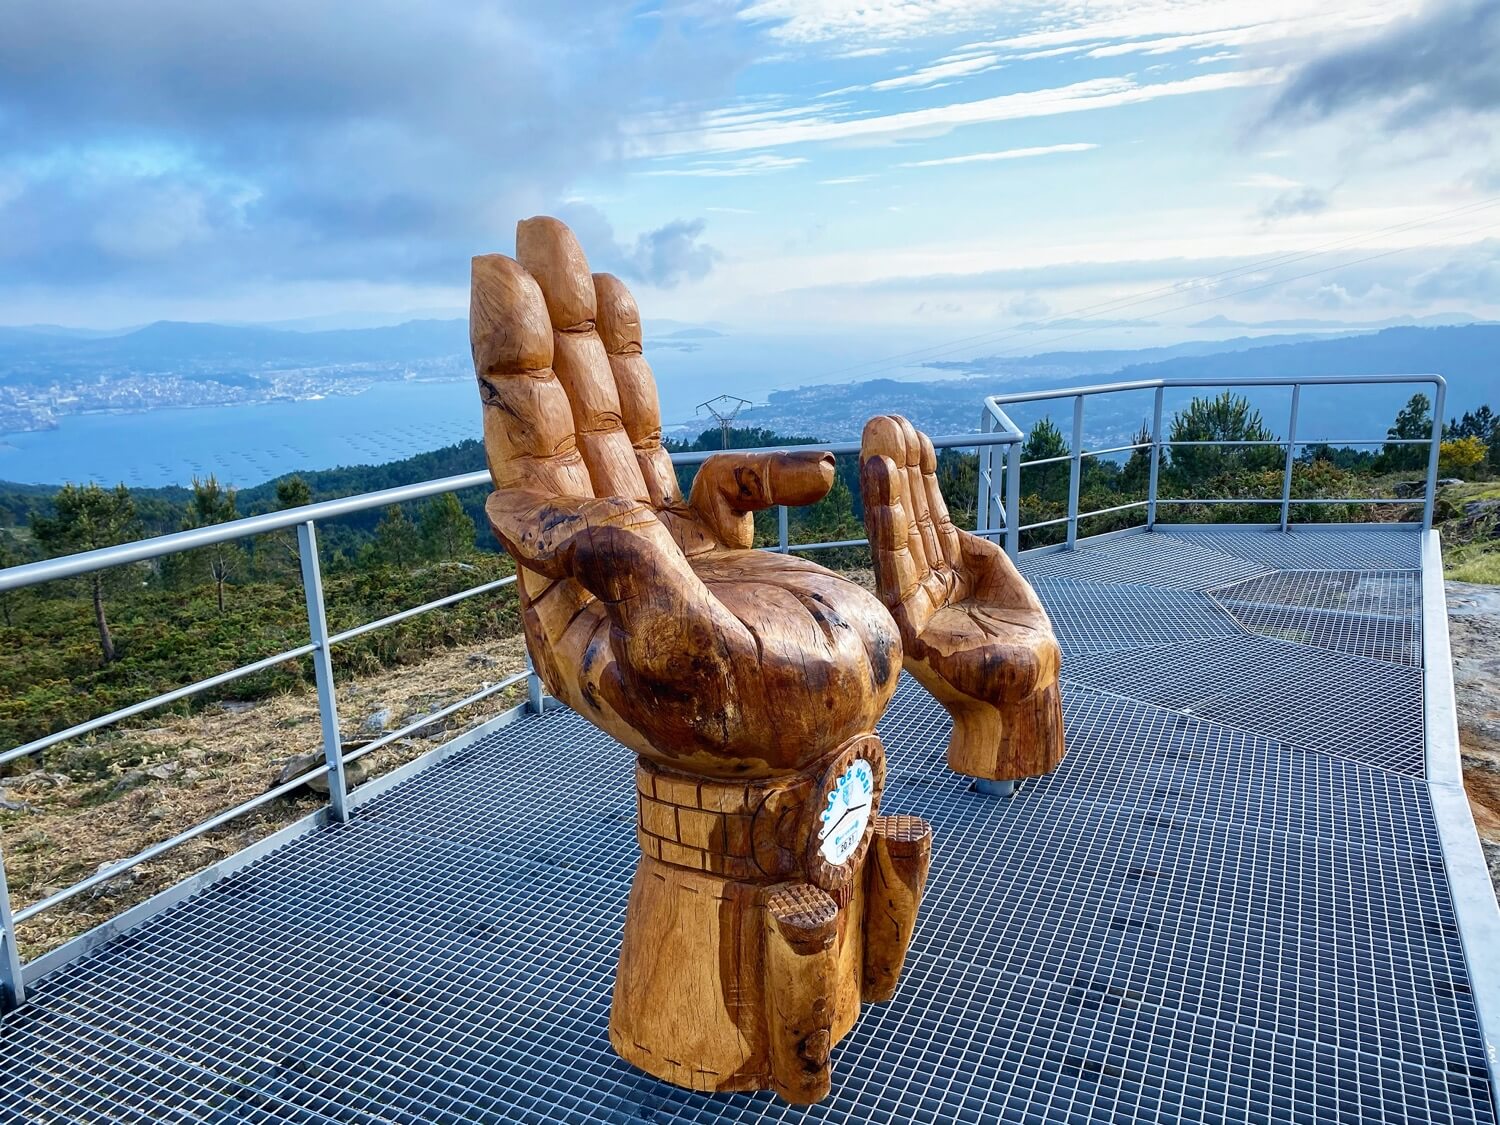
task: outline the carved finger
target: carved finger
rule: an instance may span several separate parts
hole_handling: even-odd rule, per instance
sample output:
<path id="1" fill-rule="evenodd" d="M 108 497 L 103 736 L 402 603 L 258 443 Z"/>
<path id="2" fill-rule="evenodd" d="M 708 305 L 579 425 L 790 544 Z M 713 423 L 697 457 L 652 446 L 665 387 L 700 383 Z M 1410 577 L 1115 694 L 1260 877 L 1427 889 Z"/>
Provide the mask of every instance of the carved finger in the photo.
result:
<path id="1" fill-rule="evenodd" d="M 754 454 L 716 454 L 705 460 L 694 480 L 690 498 L 691 506 L 728 546 L 747 548 L 753 545 L 753 512 L 779 504 L 798 506 L 815 502 L 825 496 L 833 484 L 835 467 L 833 455 L 819 450 Z"/>
<path id="2" fill-rule="evenodd" d="M 930 438 L 919 430 L 917 435 L 921 446 L 921 468 L 932 524 L 942 552 L 949 566 L 956 570 L 961 569 L 962 559 L 958 530 L 953 522 L 941 490 L 937 474 L 937 455 Z"/>
<path id="3" fill-rule="evenodd" d="M 911 503 L 910 513 L 921 540 L 929 566 L 935 569 L 944 566 L 948 561 L 934 526 L 923 465 L 923 449 L 919 433 L 905 417 L 893 415 L 893 420 L 901 430 L 905 452 L 905 470 L 907 477 L 907 490 Z"/>
<path id="4" fill-rule="evenodd" d="M 530 489 L 546 495 L 585 497 L 593 495 L 590 478 L 577 449 L 566 393 L 552 371 L 553 338 L 542 294 L 534 279 L 515 260 L 497 254 L 475 257 L 472 262 L 470 333 L 473 357 L 483 405 L 486 458 L 496 487 Z"/>
<path id="5" fill-rule="evenodd" d="M 862 434 L 861 449 L 862 461 L 874 457 L 885 457 L 899 473 L 899 479 L 892 477 L 890 485 L 893 502 L 899 500 L 905 517 L 904 528 L 908 541 L 907 546 L 917 578 L 922 581 L 930 573 L 932 564 L 917 523 L 917 499 L 911 495 L 910 482 L 905 470 L 907 461 L 906 434 L 902 424 L 905 420 L 892 416 L 876 416 L 868 421 Z"/>
<path id="6" fill-rule="evenodd" d="M 861 487 L 865 508 L 865 523 L 870 542 L 877 587 L 881 597 L 903 628 L 903 640 L 917 632 L 939 607 L 932 599 L 924 582 L 932 573 L 914 559 L 911 548 L 912 539 L 902 493 L 906 483 L 905 473 L 887 456 L 865 456 L 861 465 Z"/>
<path id="7" fill-rule="evenodd" d="M 557 219 L 537 216 L 517 224 L 517 257 L 538 283 L 545 300 L 553 331 L 553 369 L 567 394 L 579 449 L 591 477 L 595 493 L 647 500 L 651 498 L 625 428 L 614 375 L 595 325 L 596 293 L 585 255 L 571 231 Z"/>
<path id="8" fill-rule="evenodd" d="M 608 273 L 593 274 L 597 306 L 597 329 L 605 348 L 617 391 L 624 428 L 633 448 L 653 504 L 660 507 L 681 503 L 682 498 L 675 471 L 662 444 L 659 399 L 653 372 L 643 353 L 641 324 L 635 300 L 623 282 Z"/>

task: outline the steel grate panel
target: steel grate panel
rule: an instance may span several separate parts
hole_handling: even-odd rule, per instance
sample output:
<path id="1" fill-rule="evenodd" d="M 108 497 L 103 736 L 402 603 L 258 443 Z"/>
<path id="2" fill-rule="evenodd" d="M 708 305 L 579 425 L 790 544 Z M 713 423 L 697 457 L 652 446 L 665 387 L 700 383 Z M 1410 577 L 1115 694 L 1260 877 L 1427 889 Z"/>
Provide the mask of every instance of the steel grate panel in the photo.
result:
<path id="1" fill-rule="evenodd" d="M 1293 527 L 1288 533 L 1274 530 L 1200 530 L 1176 529 L 1172 534 L 1203 546 L 1253 562 L 1280 569 L 1377 570 L 1415 570 L 1421 567 L 1421 541 L 1419 524 L 1398 527 L 1321 529 Z"/>
<path id="2" fill-rule="evenodd" d="M 1419 778 L 1425 772 L 1421 670 L 1254 636 L 1239 636 L 1076 656 L 1066 663 L 1064 675 L 1083 684 L 1281 740 L 1293 746 L 1337 755 Z"/>
<path id="3" fill-rule="evenodd" d="M 1112 650 L 1208 636 L 1238 634 L 1243 630 L 1208 594 L 1195 590 L 1139 584 L 1087 582 L 1040 577 L 1033 584 L 1048 612 L 1064 654 Z"/>
<path id="4" fill-rule="evenodd" d="M 1411 852 L 1441 860 L 1436 826 L 1420 780 L 1324 754 L 1290 752 L 1284 743 L 1069 682 L 1065 696 L 1070 752 L 1054 774 L 1030 783 L 1060 790 L 1071 799 L 1142 808 L 1160 814 Z"/>
<path id="5" fill-rule="evenodd" d="M 615 958 L 635 848 L 630 755 L 573 715 L 557 712 L 495 732 L 359 810 L 353 823 L 302 837 L 41 983 L 32 1005 L 0 1025 L 0 1116 L 26 1121 L 584 1122 L 835 1121 L 1496 1121 L 1431 807 L 1420 778 L 1390 771 L 1371 739 L 1348 761 L 1350 717 L 1414 676 L 1415 670 L 1240 634 L 1160 644 L 1206 622 L 1196 611 L 1208 598 L 1165 573 L 1173 588 L 1087 591 L 1056 575 L 1040 582 L 1069 651 L 1065 694 L 1070 751 L 1061 768 L 1010 802 L 978 797 L 945 770 L 946 714 L 906 677 L 881 727 L 892 763 L 885 808 L 928 816 L 936 830 L 934 870 L 900 992 L 891 1005 L 871 1006 L 835 1056 L 835 1095 L 815 1108 L 791 1108 L 764 1094 L 706 1098 L 646 1079 L 613 1056 L 604 1033 Z M 1235 727 L 1151 705 L 1175 676 L 1185 692 L 1242 719 Z M 1106 639 L 1111 623 L 1137 645 L 1131 610 L 1159 625 L 1155 647 L 1089 655 L 1076 646 Z M 1092 548 L 1120 551 L 1145 535 Z"/>
<path id="6" fill-rule="evenodd" d="M 1212 598 L 1249 631 L 1268 637 L 1411 666 L 1421 665 L 1421 594 L 1419 571 L 1280 571 L 1209 591 Z"/>
<path id="7" fill-rule="evenodd" d="M 1188 537 L 1157 532 L 1124 536 L 1098 544 L 1080 543 L 1076 550 L 1022 555 L 1017 566 L 1029 580 L 1052 578 L 1088 582 L 1138 583 L 1205 590 L 1266 572 L 1269 566 L 1245 560 L 1204 545 Z"/>
<path id="8" fill-rule="evenodd" d="M 807 1112 L 759 1096 L 708 1099 L 651 1082 L 613 1058 L 604 1035 L 610 981 L 634 848 L 627 755 L 570 714 L 555 714 L 500 733 L 382 798 L 353 824 L 298 841 L 150 925 L 130 942 L 53 976 L 36 1002 L 256 1096 L 352 1121 L 545 1120 L 1100 1120 L 1180 1114 L 1193 1121 L 1233 1112 L 1267 1117 L 1279 1106 L 1307 1121 L 1338 1113 L 1397 1120 L 1420 1104 L 1424 1119 L 1487 1121 L 1462 994 L 1413 1000 L 1422 975 L 1413 958 L 1392 956 L 1396 924 L 1439 923 L 1419 946 L 1459 985 L 1464 971 L 1437 874 L 1395 849 L 1337 844 L 1323 837 L 1195 822 L 1190 832 L 1122 799 L 1106 768 L 1121 752 L 1176 763 L 1194 745 L 1213 755 L 1252 750 L 1248 737 L 1088 691 L 1068 700 L 1073 748 L 1063 770 L 1017 802 L 990 801 L 967 793 L 940 763 L 947 725 L 931 700 L 907 681 L 887 719 L 894 777 L 887 806 L 932 817 L 940 851 L 902 993 L 891 1006 L 870 1009 L 840 1054 L 837 1096 Z M 1378 903 L 1324 950 L 1295 920 L 1309 898 L 1325 917 L 1342 892 Z M 1265 988 L 1269 951 L 1286 946 L 1322 991 Z M 1325 758 L 1316 766 L 1380 803 L 1400 779 Z M 551 809 L 569 803 L 556 778 L 588 796 L 565 838 Z M 1112 926 L 1113 918 L 1151 918 L 1153 942 Z M 1129 874 L 1147 869 L 1181 875 L 1159 888 Z M 1264 915 L 1259 931 L 1233 928 L 1249 912 Z M 1326 1080 L 1307 1086 L 1302 1076 L 1320 1065 Z M 1226 957 L 1231 934 L 1249 935 Z M 1243 896 L 1259 887 L 1258 912 Z"/>

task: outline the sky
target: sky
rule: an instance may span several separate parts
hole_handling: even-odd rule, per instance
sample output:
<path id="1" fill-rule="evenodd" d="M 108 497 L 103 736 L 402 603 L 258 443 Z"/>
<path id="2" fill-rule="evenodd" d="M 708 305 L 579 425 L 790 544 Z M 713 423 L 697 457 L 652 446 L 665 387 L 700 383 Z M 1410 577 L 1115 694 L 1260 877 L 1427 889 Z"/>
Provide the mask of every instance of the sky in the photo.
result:
<path id="1" fill-rule="evenodd" d="M 232 6 L 184 0 L 7 0 L 0 8 L 0 323 L 109 327 L 160 320 L 280 321 L 356 312 L 391 317 L 463 314 L 471 254 L 513 250 L 516 219 L 551 212 L 572 223 L 594 265 L 630 280 L 647 317 L 754 330 L 877 335 L 906 330 L 1030 349 L 1110 345 L 1144 327 L 1167 334 L 1442 315 L 1500 316 L 1500 0 L 1045 0 L 791 0 L 567 5 L 451 0 L 245 0 Z"/>

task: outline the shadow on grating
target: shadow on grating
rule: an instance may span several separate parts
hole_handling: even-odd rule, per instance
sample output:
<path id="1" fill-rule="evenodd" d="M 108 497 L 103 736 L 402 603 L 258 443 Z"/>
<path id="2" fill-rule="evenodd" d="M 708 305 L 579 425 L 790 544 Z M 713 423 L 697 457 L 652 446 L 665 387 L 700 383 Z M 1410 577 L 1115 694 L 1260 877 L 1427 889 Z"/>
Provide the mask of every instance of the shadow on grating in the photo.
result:
<path id="1" fill-rule="evenodd" d="M 1065 664 L 1064 675 L 1077 682 L 1306 748 L 1418 777 L 1424 774 L 1423 681 L 1420 669 L 1249 635 L 1206 639 L 1154 647 L 1075 656 Z"/>
<path id="2" fill-rule="evenodd" d="M 1421 666 L 1420 572 L 1409 571 L 1280 571 L 1210 591 L 1212 598 L 1248 631 L 1267 637 L 1415 667 Z"/>
<path id="3" fill-rule="evenodd" d="M 1294 528 L 1287 532 L 1272 530 L 1249 530 L 1233 531 L 1177 529 L 1170 534 L 1201 546 L 1271 568 L 1291 570 L 1325 569 L 1330 570 L 1416 570 L 1421 567 L 1422 545 L 1419 525 L 1412 524 L 1365 529 L 1349 527 L 1334 529 Z"/>
<path id="4" fill-rule="evenodd" d="M 1104 583 L 1045 577 L 1035 579 L 1034 586 L 1048 612 L 1064 654 L 1108 651 L 1218 635 L 1239 635 L 1243 630 L 1209 594 L 1198 590 L 1136 583 Z"/>
<path id="5" fill-rule="evenodd" d="M 1191 589 L 1206 589 L 1248 578 L 1271 569 L 1268 565 L 1240 558 L 1183 535 L 1155 532 L 1126 536 L 1097 544 L 1081 543 L 1076 550 L 1021 556 L 1018 566 L 1030 581 L 1052 578 L 1086 582 L 1143 584 Z"/>

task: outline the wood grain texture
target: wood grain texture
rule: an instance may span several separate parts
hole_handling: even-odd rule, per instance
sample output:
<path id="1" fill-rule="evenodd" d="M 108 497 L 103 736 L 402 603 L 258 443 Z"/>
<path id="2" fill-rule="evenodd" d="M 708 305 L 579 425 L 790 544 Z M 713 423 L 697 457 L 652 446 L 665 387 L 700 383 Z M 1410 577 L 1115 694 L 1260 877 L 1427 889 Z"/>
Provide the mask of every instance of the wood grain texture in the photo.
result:
<path id="1" fill-rule="evenodd" d="M 549 692 L 637 753 L 638 835 L 642 856 L 631 891 L 610 1018 L 610 1040 L 624 1059 L 667 1081 L 702 1090 L 774 1089 L 790 1101 L 814 1101 L 829 1089 L 828 1050 L 855 1024 L 866 988 L 865 865 L 884 776 L 884 753 L 873 728 L 893 695 L 903 659 L 899 631 L 879 600 L 852 582 L 800 557 L 752 551 L 753 513 L 775 505 L 815 503 L 832 487 L 833 458 L 822 452 L 714 455 L 701 466 L 685 501 L 662 442 L 659 405 L 634 299 L 617 277 L 590 273 L 583 250 L 564 224 L 542 216 L 518 224 L 517 260 L 493 254 L 474 258 L 470 333 L 484 411 L 486 454 L 495 488 L 485 507 L 492 529 L 515 560 L 527 645 Z M 889 944 L 911 929 L 892 928 L 886 903 L 879 923 L 884 995 L 901 960 Z M 831 795 L 850 793 L 833 843 L 826 842 Z"/>
<path id="2" fill-rule="evenodd" d="M 1049 620 L 1034 592 L 997 543 L 955 528 L 937 484 L 935 452 L 929 439 L 900 416 L 879 416 L 868 421 L 861 439 L 861 484 L 878 592 L 901 630 L 906 668 L 946 707 L 954 722 L 947 755 L 951 769 L 964 775 L 993 780 L 1016 780 L 1055 770 L 1065 752 L 1058 680 L 1061 654 Z"/>

